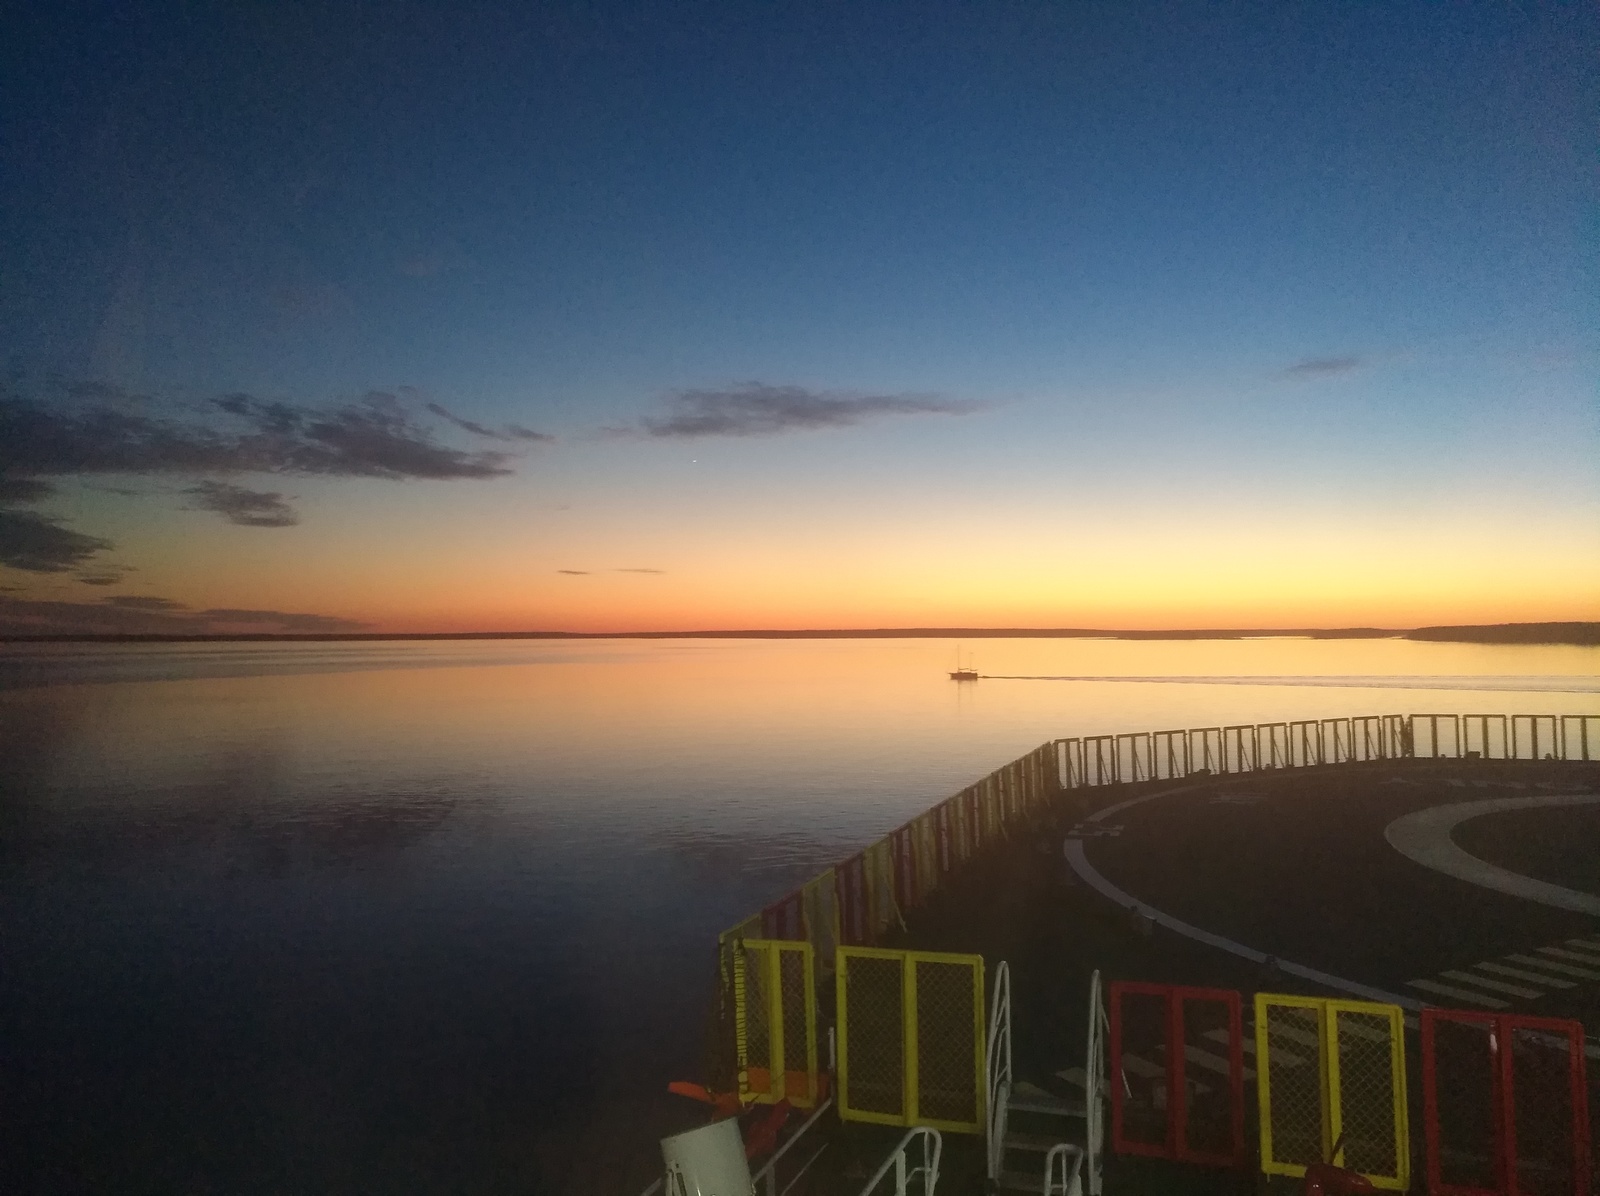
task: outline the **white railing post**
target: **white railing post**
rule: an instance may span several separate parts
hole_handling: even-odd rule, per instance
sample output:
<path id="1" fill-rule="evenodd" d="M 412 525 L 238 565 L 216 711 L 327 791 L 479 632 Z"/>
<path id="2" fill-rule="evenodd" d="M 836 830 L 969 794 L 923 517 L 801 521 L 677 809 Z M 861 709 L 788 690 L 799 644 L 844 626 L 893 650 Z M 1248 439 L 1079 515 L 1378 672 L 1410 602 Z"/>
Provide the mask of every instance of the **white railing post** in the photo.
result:
<path id="1" fill-rule="evenodd" d="M 986 1085 L 986 1176 L 992 1181 L 999 1176 L 999 1166 L 1003 1152 L 1012 1074 L 1012 1053 L 1008 963 L 1002 960 L 997 966 L 989 1020 L 985 1067 Z"/>
<path id="2" fill-rule="evenodd" d="M 919 1176 L 923 1177 L 922 1196 L 933 1196 L 938 1179 L 942 1150 L 942 1138 L 938 1130 L 926 1126 L 916 1126 L 907 1131 L 898 1144 L 860 1191 L 860 1196 L 872 1196 L 879 1184 L 892 1170 L 895 1178 L 895 1196 L 909 1196 L 909 1184 Z M 913 1139 L 919 1139 L 922 1153 L 921 1166 L 909 1167 L 908 1153 Z"/>

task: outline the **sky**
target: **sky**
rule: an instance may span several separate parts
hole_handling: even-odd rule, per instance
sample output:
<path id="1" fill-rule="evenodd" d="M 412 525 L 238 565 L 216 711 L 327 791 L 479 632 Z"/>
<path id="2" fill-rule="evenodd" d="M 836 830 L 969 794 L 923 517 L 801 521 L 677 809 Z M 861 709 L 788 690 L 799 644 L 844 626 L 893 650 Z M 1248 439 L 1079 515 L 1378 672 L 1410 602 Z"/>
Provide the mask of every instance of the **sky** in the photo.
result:
<path id="1" fill-rule="evenodd" d="M 942 626 L 1155 628 L 1421 625 L 1600 618 L 1600 240 L 1596 188 L 1600 13 L 1593 5 L 993 3 L 702 5 L 334 3 L 35 5 L 9 20 L 0 70 L 0 632 L 640 630 Z"/>

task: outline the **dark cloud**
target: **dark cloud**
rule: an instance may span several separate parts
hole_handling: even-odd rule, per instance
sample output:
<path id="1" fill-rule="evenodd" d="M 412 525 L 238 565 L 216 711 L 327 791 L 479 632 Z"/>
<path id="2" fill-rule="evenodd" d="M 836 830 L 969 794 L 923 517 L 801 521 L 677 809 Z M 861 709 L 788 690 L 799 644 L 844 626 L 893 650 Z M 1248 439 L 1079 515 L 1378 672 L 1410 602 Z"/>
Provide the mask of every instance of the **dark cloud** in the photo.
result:
<path id="1" fill-rule="evenodd" d="M 340 632 L 357 630 L 368 625 L 362 622 L 325 615 L 283 612 L 274 610 L 211 608 L 194 613 L 195 617 L 216 624 L 236 625 L 243 624 L 262 624 L 286 631 L 321 632 Z"/>
<path id="2" fill-rule="evenodd" d="M 0 509 L 0 564 L 25 571 L 47 573 L 66 572 L 82 564 L 96 554 L 113 547 L 109 541 L 77 532 L 63 526 L 57 521 L 31 512 Z"/>
<path id="3" fill-rule="evenodd" d="M 635 568 L 620 568 L 616 570 L 617 572 L 637 574 L 650 574 L 655 575 L 664 574 L 666 570 L 652 568 L 633 567 Z"/>
<path id="4" fill-rule="evenodd" d="M 54 487 L 49 483 L 37 479 L 20 477 L 8 478 L 0 475 L 0 503 L 29 503 L 38 501 L 53 493 Z"/>
<path id="5" fill-rule="evenodd" d="M 92 602 L 31 600 L 0 596 L 0 635 L 64 635 L 87 634 L 136 635 L 194 635 L 260 632 L 273 633 L 340 633 L 360 630 L 367 624 L 326 615 L 258 609 L 213 608 L 195 611 L 169 599 L 154 597 L 113 598 Z"/>
<path id="6" fill-rule="evenodd" d="M 1363 363 L 1362 359 L 1356 356 L 1339 356 L 1341 357 L 1312 358 L 1301 361 L 1286 368 L 1282 373 L 1287 377 L 1300 378 L 1330 376 L 1347 373 L 1360 368 Z"/>
<path id="7" fill-rule="evenodd" d="M 124 402 L 100 401 L 64 411 L 0 391 L 0 477 L 44 477 L 95 474 L 223 474 L 253 472 L 428 480 L 495 478 L 512 473 L 502 452 L 465 452 L 435 442 L 429 430 L 414 421 L 403 403 L 390 393 L 371 392 L 358 402 L 321 409 L 233 394 L 209 401 L 210 415 L 161 416 Z M 109 401 L 113 389 L 95 383 L 91 388 L 96 399 Z"/>
<path id="8" fill-rule="evenodd" d="M 772 386 L 754 382 L 722 390 L 697 389 L 679 392 L 668 401 L 672 412 L 664 418 L 646 418 L 641 422 L 646 434 L 653 437 L 680 438 L 775 435 L 793 431 L 852 426 L 876 418 L 903 415 L 934 414 L 948 415 L 967 414 L 980 409 L 977 403 L 921 394 L 865 395 L 814 391 L 794 386 Z M 620 429 L 605 429 L 606 434 L 614 434 Z"/>
<path id="9" fill-rule="evenodd" d="M 534 442 L 549 442 L 554 440 L 553 436 L 531 430 L 516 424 L 510 424 L 499 430 L 458 416 L 439 404 L 430 402 L 426 405 L 428 411 L 463 430 L 482 437 L 503 441 L 520 440 Z"/>
<path id="10" fill-rule="evenodd" d="M 559 569 L 555 572 L 565 575 L 578 576 L 590 575 L 591 571 L 587 570 Z"/>
<path id="11" fill-rule="evenodd" d="M 77 574 L 75 580 L 81 584 L 98 587 L 115 585 L 124 580 L 131 569 L 125 568 L 109 568 Z"/>
<path id="12" fill-rule="evenodd" d="M 103 605 L 129 610 L 146 611 L 170 611 L 187 609 L 186 605 L 170 599 L 153 596 L 118 596 L 100 600 Z"/>
<path id="13" fill-rule="evenodd" d="M 536 431 L 517 424 L 507 424 L 503 430 L 505 436 L 511 439 L 533 442 L 551 442 L 555 440 L 554 436 Z"/>
<path id="14" fill-rule="evenodd" d="M 227 482 L 205 481 L 184 492 L 195 497 L 200 508 L 221 513 L 232 523 L 242 526 L 263 527 L 287 527 L 299 524 L 299 516 L 279 492 L 256 491 Z"/>

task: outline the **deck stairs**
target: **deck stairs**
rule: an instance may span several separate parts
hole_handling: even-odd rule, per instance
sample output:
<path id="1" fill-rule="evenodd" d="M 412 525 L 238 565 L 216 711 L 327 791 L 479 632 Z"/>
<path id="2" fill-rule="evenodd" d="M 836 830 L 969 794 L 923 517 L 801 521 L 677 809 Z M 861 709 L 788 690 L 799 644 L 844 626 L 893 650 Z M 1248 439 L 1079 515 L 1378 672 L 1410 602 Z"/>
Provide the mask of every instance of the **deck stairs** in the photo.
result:
<path id="1" fill-rule="evenodd" d="M 987 1174 L 990 1190 L 1037 1193 L 1041 1196 L 1101 1196 L 1100 1156 L 1105 1095 L 1103 1034 L 1105 1027 L 1098 971 L 1092 981 L 1083 1096 L 1060 1097 L 1015 1077 L 1012 1066 L 1009 969 L 1002 961 L 996 971 L 990 1012 L 986 1065 L 987 1087 Z"/>

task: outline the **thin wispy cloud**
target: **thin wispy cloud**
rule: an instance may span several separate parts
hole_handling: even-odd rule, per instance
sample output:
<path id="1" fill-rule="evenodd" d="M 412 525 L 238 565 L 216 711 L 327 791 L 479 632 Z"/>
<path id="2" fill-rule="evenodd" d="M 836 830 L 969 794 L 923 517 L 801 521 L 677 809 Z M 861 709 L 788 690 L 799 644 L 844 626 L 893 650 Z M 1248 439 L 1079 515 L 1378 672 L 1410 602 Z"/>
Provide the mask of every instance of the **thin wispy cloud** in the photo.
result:
<path id="1" fill-rule="evenodd" d="M 222 608 L 192 609 L 180 602 L 157 596 L 122 596 L 87 602 L 24 599 L 0 596 L 0 633 L 23 635 L 109 634 L 114 635 L 204 635 L 240 632 L 295 633 L 336 633 L 357 631 L 368 625 L 358 621 L 320 614 L 262 609 Z"/>
<path id="2" fill-rule="evenodd" d="M 1362 367 L 1364 360 L 1356 355 L 1345 356 L 1309 358 L 1293 364 L 1282 371 L 1283 375 L 1290 378 L 1312 378 L 1333 376 L 1350 373 Z"/>
<path id="3" fill-rule="evenodd" d="M 661 575 L 665 573 L 665 570 L 655 568 L 635 567 L 616 568 L 616 572 L 634 574 Z"/>
<path id="4" fill-rule="evenodd" d="M 724 389 L 696 389 L 681 391 L 669 397 L 667 415 L 641 419 L 638 434 L 660 438 L 738 437 L 772 436 L 799 431 L 848 427 L 883 418 L 920 415 L 966 415 L 982 409 L 980 404 L 928 394 L 867 394 L 817 391 L 797 386 L 776 386 L 752 382 Z M 613 427 L 601 430 L 604 435 L 629 435 L 630 429 Z"/>
<path id="5" fill-rule="evenodd" d="M 198 508 L 220 513 L 231 523 L 242 526 L 261 527 L 286 527 L 298 525 L 300 517 L 279 492 L 257 491 L 226 482 L 204 481 L 184 492 L 195 497 Z"/>
<path id="6" fill-rule="evenodd" d="M 562 575 L 575 576 L 588 576 L 592 572 L 588 570 L 559 569 L 555 572 Z"/>
<path id="7" fill-rule="evenodd" d="M 535 431 L 518 424 L 508 424 L 498 430 L 459 416 L 437 403 L 431 402 L 426 405 L 428 411 L 463 430 L 482 437 L 502 441 L 549 442 L 555 440 L 553 436 Z"/>

